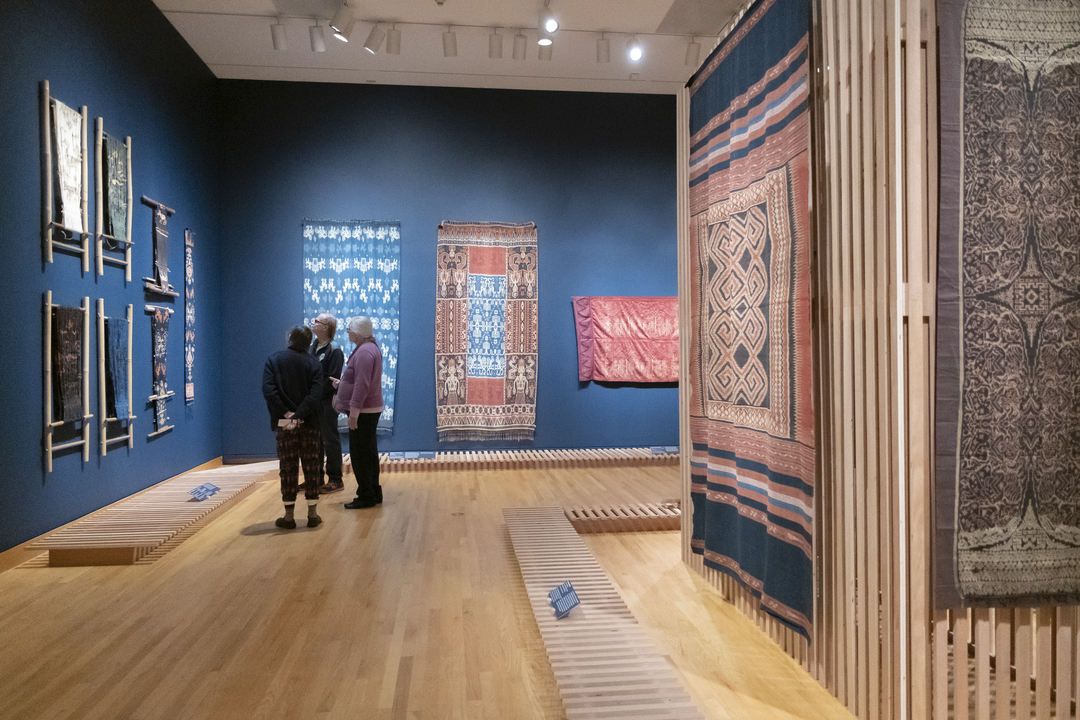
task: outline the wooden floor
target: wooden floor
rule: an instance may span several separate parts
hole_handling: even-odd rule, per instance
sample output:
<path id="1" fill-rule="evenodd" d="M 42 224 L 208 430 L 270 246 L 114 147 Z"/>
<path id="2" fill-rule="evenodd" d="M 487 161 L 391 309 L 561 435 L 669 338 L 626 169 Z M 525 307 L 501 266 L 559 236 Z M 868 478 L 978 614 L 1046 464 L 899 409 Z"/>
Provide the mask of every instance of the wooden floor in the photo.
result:
<path id="1" fill-rule="evenodd" d="M 502 507 L 536 505 L 594 505 L 660 501 L 679 495 L 677 467 L 606 468 L 395 473 L 384 476 L 385 504 L 377 509 L 350 511 L 342 507 L 349 493 L 333 495 L 319 503 L 324 525 L 282 532 L 272 524 L 282 511 L 275 481 L 263 483 L 170 553 L 148 566 L 69 568 L 16 568 L 0 573 L 0 717 L 64 719 L 395 718 L 562 719 L 563 710 L 501 515 Z M 679 561 L 678 532 L 583 536 L 637 617 L 675 667 L 708 718 L 849 718 L 845 710 Z"/>

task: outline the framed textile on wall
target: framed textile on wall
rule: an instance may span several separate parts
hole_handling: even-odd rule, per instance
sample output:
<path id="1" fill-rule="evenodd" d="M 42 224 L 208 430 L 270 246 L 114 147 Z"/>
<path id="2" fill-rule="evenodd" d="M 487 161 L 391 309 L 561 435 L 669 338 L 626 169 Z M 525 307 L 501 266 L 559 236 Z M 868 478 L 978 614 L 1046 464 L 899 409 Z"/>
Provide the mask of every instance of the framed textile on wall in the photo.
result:
<path id="1" fill-rule="evenodd" d="M 572 300 L 576 330 L 580 381 L 659 383 L 678 383 L 679 359 L 678 297 L 602 297 L 574 296 Z"/>
<path id="2" fill-rule="evenodd" d="M 308 325 L 321 313 L 331 313 L 338 321 L 338 329 L 333 342 L 349 356 L 355 347 L 349 341 L 345 325 L 348 318 L 363 315 L 371 318 L 376 340 L 383 354 L 382 392 L 385 406 L 376 430 L 381 434 L 392 434 L 395 418 L 395 392 L 398 351 L 400 282 L 400 222 L 340 221 L 306 219 L 303 226 L 304 248 L 304 318 Z"/>
<path id="3" fill-rule="evenodd" d="M 533 440 L 535 428 L 536 386 L 538 367 L 538 339 L 537 230 L 535 224 L 444 222 L 439 228 L 437 258 L 436 327 L 436 381 L 437 427 L 440 441 L 513 440 Z"/>
<path id="4" fill-rule="evenodd" d="M 1080 601 L 1080 232 L 1080 5 L 1071 0 L 944 0 L 938 5 L 941 34 L 941 170 L 935 437 L 936 504 L 935 599 L 939 606 L 1050 601 L 1069 604 Z"/>
<path id="5" fill-rule="evenodd" d="M 185 365 L 185 402 L 190 403 L 194 401 L 194 384 L 193 373 L 195 349 L 194 312 L 194 266 L 193 257 L 195 237 L 193 232 L 185 230 L 185 307 L 184 311 L 185 321 L 184 345 Z"/>
<path id="6" fill-rule="evenodd" d="M 810 319 L 808 56 L 811 9 L 809 0 L 758 0 L 691 81 L 690 231 L 691 259 L 690 427 L 692 446 L 693 549 L 709 567 L 731 575 L 760 599 L 763 608 L 809 639 L 813 604 L 812 540 L 815 458 Z"/>

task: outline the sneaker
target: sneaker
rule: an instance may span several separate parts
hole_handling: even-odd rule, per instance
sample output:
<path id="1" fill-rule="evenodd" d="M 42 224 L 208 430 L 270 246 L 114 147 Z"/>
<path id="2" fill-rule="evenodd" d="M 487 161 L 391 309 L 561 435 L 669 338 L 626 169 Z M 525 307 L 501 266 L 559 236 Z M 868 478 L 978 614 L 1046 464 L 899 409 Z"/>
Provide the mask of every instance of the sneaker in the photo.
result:
<path id="1" fill-rule="evenodd" d="M 320 495 L 330 494 L 343 491 L 344 487 L 343 482 L 328 482 L 319 488 Z"/>

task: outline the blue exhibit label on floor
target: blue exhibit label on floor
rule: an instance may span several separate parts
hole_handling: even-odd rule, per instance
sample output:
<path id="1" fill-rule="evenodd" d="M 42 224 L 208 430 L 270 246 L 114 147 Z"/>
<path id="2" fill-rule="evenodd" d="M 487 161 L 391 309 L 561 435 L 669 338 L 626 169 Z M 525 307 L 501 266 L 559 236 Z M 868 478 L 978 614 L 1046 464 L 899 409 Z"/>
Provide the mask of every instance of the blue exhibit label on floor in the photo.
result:
<path id="1" fill-rule="evenodd" d="M 554 608 L 557 619 L 561 619 L 567 615 L 572 609 L 580 604 L 579 599 L 571 583 L 568 581 L 549 592 L 550 604 Z"/>
<path id="2" fill-rule="evenodd" d="M 190 493 L 197 501 L 202 501 L 213 495 L 221 489 L 210 483 L 205 483 L 190 491 Z"/>

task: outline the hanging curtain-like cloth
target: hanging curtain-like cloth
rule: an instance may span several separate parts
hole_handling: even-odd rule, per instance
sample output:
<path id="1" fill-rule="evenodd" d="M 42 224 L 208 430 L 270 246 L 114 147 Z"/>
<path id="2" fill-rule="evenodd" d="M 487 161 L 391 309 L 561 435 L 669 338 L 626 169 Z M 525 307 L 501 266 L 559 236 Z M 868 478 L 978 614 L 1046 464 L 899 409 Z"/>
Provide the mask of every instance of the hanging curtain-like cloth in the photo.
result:
<path id="1" fill-rule="evenodd" d="M 67 229 L 77 232 L 84 232 L 81 209 L 83 180 L 82 163 L 82 114 L 54 99 L 52 105 L 53 113 L 52 134 L 54 165 L 54 199 L 56 219 Z"/>
<path id="2" fill-rule="evenodd" d="M 168 392 L 166 369 L 168 332 L 170 315 L 167 308 L 155 308 L 151 317 L 153 344 L 153 390 L 156 397 L 155 404 L 155 414 L 156 430 L 162 430 L 167 426 L 169 421 L 165 396 Z"/>
<path id="3" fill-rule="evenodd" d="M 395 391 L 398 354 L 400 279 L 400 222 L 305 220 L 303 226 L 304 248 L 304 317 L 308 324 L 321 313 L 333 314 L 338 322 L 337 333 L 333 341 L 348 357 L 354 349 L 345 327 L 348 318 L 363 315 L 371 318 L 375 337 L 383 354 L 382 392 L 384 403 L 377 430 L 380 434 L 392 434 L 395 418 Z"/>
<path id="4" fill-rule="evenodd" d="M 53 399 L 54 419 L 66 422 L 83 420 L 84 412 L 82 392 L 83 378 L 83 338 L 85 318 L 83 309 L 63 306 L 57 306 L 52 309 L 52 337 Z"/>
<path id="5" fill-rule="evenodd" d="M 944 0 L 939 5 L 941 37 L 941 173 L 937 327 L 935 471 L 936 491 L 935 594 L 939 606 L 956 607 L 960 602 L 1002 604 L 1041 602 L 1074 603 L 1080 601 L 1080 122 L 1080 3 L 1073 0 Z"/>
<path id="6" fill-rule="evenodd" d="M 112 250 L 122 250 L 127 239 L 128 191 L 128 161 L 126 144 L 118 139 L 103 133 L 103 172 L 106 195 L 105 211 L 102 219 L 105 248 Z"/>
<path id="7" fill-rule="evenodd" d="M 106 346 L 106 389 L 107 417 L 125 420 L 129 419 L 127 374 L 128 364 L 128 322 L 126 318 L 105 318 Z"/>
<path id="8" fill-rule="evenodd" d="M 809 0 L 760 0 L 750 7 L 731 34 L 717 47 L 691 82 L 690 232 L 692 329 L 690 358 L 693 528 L 692 547 L 709 567 L 731 575 L 761 601 L 762 608 L 810 639 L 813 601 L 812 541 L 815 458 L 810 319 L 808 56 L 811 7 Z"/>

